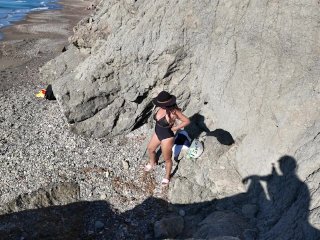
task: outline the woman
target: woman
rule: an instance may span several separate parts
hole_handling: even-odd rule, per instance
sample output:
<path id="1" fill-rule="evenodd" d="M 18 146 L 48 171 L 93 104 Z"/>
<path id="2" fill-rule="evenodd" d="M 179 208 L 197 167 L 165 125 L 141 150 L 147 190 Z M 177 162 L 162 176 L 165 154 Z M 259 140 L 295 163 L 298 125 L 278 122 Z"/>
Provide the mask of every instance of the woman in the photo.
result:
<path id="1" fill-rule="evenodd" d="M 152 137 L 149 143 L 147 148 L 149 155 L 149 163 L 145 166 L 144 171 L 150 171 L 155 167 L 156 163 L 156 150 L 160 144 L 165 164 L 166 170 L 166 174 L 162 181 L 162 185 L 168 185 L 170 180 L 170 176 L 172 167 L 172 148 L 174 144 L 174 133 L 179 130 L 187 126 L 191 122 L 181 111 L 178 107 L 176 103 L 176 97 L 172 95 L 165 91 L 161 91 L 157 97 L 153 99 L 153 102 L 157 107 L 156 111 L 153 117 L 156 122 L 155 127 L 155 132 Z M 180 124 L 176 126 L 175 125 L 176 120 L 180 120 Z"/>

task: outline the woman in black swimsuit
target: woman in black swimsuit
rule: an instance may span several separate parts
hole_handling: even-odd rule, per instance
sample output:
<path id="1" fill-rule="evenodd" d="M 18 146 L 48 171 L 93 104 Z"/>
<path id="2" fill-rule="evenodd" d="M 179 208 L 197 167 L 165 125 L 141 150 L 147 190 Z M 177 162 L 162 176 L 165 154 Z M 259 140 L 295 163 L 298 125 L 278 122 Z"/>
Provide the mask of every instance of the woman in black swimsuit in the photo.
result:
<path id="1" fill-rule="evenodd" d="M 166 174 L 162 181 L 162 185 L 168 185 L 170 180 L 170 176 L 172 167 L 172 148 L 174 144 L 174 133 L 178 130 L 183 128 L 188 125 L 190 121 L 181 111 L 178 107 L 176 103 L 176 97 L 172 95 L 165 91 L 161 91 L 157 97 L 153 99 L 153 103 L 158 107 L 153 117 L 156 122 L 155 131 L 147 147 L 149 155 L 149 163 L 145 166 L 144 171 L 150 171 L 155 167 L 156 163 L 156 150 L 160 145 L 165 162 L 166 166 Z M 176 126 L 175 125 L 176 120 L 180 120 L 180 124 Z"/>

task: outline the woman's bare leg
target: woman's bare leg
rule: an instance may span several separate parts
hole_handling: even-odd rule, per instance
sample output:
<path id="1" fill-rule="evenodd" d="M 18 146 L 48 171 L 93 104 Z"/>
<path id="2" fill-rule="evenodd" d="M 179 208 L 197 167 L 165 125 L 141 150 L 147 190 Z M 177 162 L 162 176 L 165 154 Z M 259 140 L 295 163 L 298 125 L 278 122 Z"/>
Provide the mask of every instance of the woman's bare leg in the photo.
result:
<path id="1" fill-rule="evenodd" d="M 165 160 L 166 172 L 165 178 L 169 180 L 170 178 L 172 167 L 172 148 L 174 144 L 174 137 L 170 138 L 168 138 L 161 141 L 161 148 L 164 160 Z"/>
<path id="2" fill-rule="evenodd" d="M 149 156 L 149 163 L 151 166 L 155 166 L 156 164 L 156 151 L 160 144 L 161 143 L 156 134 L 154 133 L 149 143 L 148 144 L 147 148 Z"/>

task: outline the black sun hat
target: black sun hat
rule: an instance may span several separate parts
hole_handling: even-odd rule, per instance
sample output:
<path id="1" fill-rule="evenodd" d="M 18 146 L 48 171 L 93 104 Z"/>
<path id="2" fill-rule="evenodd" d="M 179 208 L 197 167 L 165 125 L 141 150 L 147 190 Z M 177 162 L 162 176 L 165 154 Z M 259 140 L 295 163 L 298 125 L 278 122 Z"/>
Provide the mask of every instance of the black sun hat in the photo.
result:
<path id="1" fill-rule="evenodd" d="M 176 103 L 176 97 L 165 91 L 161 91 L 156 98 L 154 98 L 152 102 L 156 105 L 156 106 L 165 108 L 167 107 L 174 106 Z"/>

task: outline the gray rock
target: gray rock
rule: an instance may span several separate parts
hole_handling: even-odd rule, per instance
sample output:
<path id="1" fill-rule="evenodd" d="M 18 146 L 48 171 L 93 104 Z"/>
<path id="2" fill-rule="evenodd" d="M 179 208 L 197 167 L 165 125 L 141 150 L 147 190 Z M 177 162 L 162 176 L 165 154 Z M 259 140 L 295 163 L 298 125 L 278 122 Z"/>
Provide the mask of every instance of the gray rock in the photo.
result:
<path id="1" fill-rule="evenodd" d="M 211 239 L 214 240 L 240 240 L 240 238 L 229 236 L 221 236 L 223 237 L 218 237 Z"/>
<path id="2" fill-rule="evenodd" d="M 319 228 L 319 174 L 320 123 L 319 46 L 318 42 L 320 14 L 317 1 L 298 4 L 291 0 L 285 3 L 281 1 L 186 1 L 119 1 L 101 1 L 96 13 L 80 22 L 70 42 L 80 51 L 69 51 L 51 62 L 49 67 L 44 67 L 43 75 L 55 80 L 53 87 L 59 103 L 72 130 L 77 133 L 95 137 L 119 135 L 131 131 L 147 121 L 151 110 L 150 100 L 160 91 L 164 89 L 176 95 L 179 103 L 186 115 L 193 117 L 197 114 L 201 117 L 194 118 L 200 131 L 207 131 L 206 150 L 202 156 L 194 162 L 181 161 L 177 178 L 170 190 L 169 199 L 175 203 L 191 203 L 234 196 L 247 190 L 241 185 L 241 179 L 251 175 L 251 181 L 247 193 L 248 199 L 244 204 L 257 204 L 262 215 L 257 219 L 262 239 L 272 239 L 276 236 L 285 239 L 299 239 L 304 225 L 309 223 Z M 267 176 L 278 176 L 280 180 L 283 172 L 273 175 L 271 164 L 287 154 L 292 154 L 298 169 L 284 181 L 267 181 Z M 209 137 L 215 128 L 224 129 L 236 139 L 233 145 L 224 146 Z M 65 66 L 65 60 L 70 58 L 85 59 L 74 65 Z M 232 203 L 220 204 L 236 212 L 240 207 Z M 281 197 L 278 188 L 289 194 Z M 309 234 L 300 238 L 313 239 Z"/>
<path id="3" fill-rule="evenodd" d="M 234 158 L 238 148 L 241 143 L 241 138 L 237 139 L 237 143 L 231 146 L 223 146 L 213 137 L 206 137 L 204 144 L 206 150 L 200 158 L 193 161 L 189 159 L 184 159 L 179 162 L 179 170 L 175 177 L 177 178 L 169 192 L 169 198 L 174 203 L 191 203 L 205 201 L 210 201 L 215 198 L 220 198 L 224 196 L 228 196 L 242 192 L 245 190 L 241 182 L 241 177 L 235 166 Z"/>
<path id="4" fill-rule="evenodd" d="M 180 234 L 182 231 L 184 227 L 184 221 L 182 217 L 178 216 L 170 216 L 172 217 L 167 217 L 163 218 L 159 221 L 155 222 L 154 227 L 154 234 L 155 238 L 173 238 Z"/>
<path id="5" fill-rule="evenodd" d="M 95 230 L 97 231 L 101 231 L 103 229 L 104 225 L 101 221 L 95 221 Z"/>
<path id="6" fill-rule="evenodd" d="M 215 211 L 209 215 L 199 224 L 199 228 L 193 237 L 196 238 L 207 239 L 211 239 L 217 237 L 221 237 L 226 236 L 243 238 L 243 233 L 246 229 L 250 227 L 249 223 L 247 223 L 245 219 L 238 215 L 232 212 L 219 211 Z"/>
<path id="7" fill-rule="evenodd" d="M 75 30 L 75 34 L 70 40 L 79 49 L 90 49 L 86 59 L 59 77 L 54 85 L 54 89 L 69 121 L 76 132 L 94 136 L 113 135 L 128 131 L 135 127 L 148 110 L 148 104 L 153 96 L 160 90 L 164 88 L 177 95 L 179 104 L 191 115 L 198 112 L 205 116 L 205 123 L 209 129 L 215 126 L 229 131 L 234 136 L 247 135 L 246 139 L 236 157 L 242 175 L 246 175 L 250 163 L 253 169 L 258 169 L 256 152 L 264 152 L 265 146 L 275 149 L 296 149 L 303 144 L 303 138 L 295 142 L 296 136 L 300 136 L 310 127 L 314 137 L 319 131 L 313 124 L 319 108 L 302 107 L 316 105 L 319 96 L 317 59 L 314 31 L 317 25 L 318 14 L 316 3 L 304 3 L 301 12 L 292 0 L 285 6 L 280 3 L 271 4 L 238 2 L 212 2 L 182 1 L 178 2 L 148 1 L 124 3 L 117 1 L 109 1 L 100 5 L 96 14 L 81 21 Z M 293 20 L 285 14 L 280 15 L 281 25 L 270 20 L 277 15 L 279 8 L 299 16 Z M 65 56 L 56 59 L 57 64 L 51 64 L 49 71 L 58 71 L 61 67 L 59 61 L 64 62 Z M 286 140 L 276 143 L 270 136 L 276 133 Z M 308 86 L 303 88 L 300 74 L 308 82 Z M 257 145 L 256 151 L 252 151 L 251 145 Z M 294 28 L 295 34 L 291 34 L 291 26 Z M 257 135 L 256 128 L 263 129 Z M 277 156 L 271 153 L 269 159 Z M 73 58 L 79 59 L 80 53 Z M 296 109 L 300 115 L 296 118 Z M 304 48 L 299 42 L 303 40 Z M 293 25 L 287 25 L 291 20 Z M 302 87 L 303 91 L 296 91 Z M 307 16 L 301 13 L 308 12 Z M 285 108 L 288 103 L 291 107 Z M 267 164 L 267 160 L 262 161 Z"/>
<path id="8" fill-rule="evenodd" d="M 49 186 L 30 193 L 22 194 L 20 195 L 14 200 L 5 204 L 1 205 L 0 212 L 4 214 L 4 213 L 8 213 L 31 209 L 41 208 L 56 205 L 66 204 L 74 202 L 78 200 L 80 196 L 80 189 L 78 183 L 61 183 L 59 184 L 54 184 L 53 186 Z"/>
<path id="9" fill-rule="evenodd" d="M 45 64 L 44 66 L 39 69 L 40 78 L 45 82 L 43 83 L 51 84 L 63 75 L 65 74 L 69 74 L 74 68 L 84 60 L 86 56 L 80 53 L 79 49 L 72 45 L 70 45 L 66 51 L 60 55 L 58 59 L 53 59 Z"/>
<path id="10" fill-rule="evenodd" d="M 253 240 L 257 239 L 257 237 L 258 235 L 256 230 L 248 229 L 246 229 L 243 234 L 244 238 L 244 240 Z"/>
<path id="11" fill-rule="evenodd" d="M 123 160 L 122 161 L 122 165 L 124 170 L 128 170 L 129 168 L 130 167 L 128 162 Z"/>
<path id="12" fill-rule="evenodd" d="M 245 216 L 249 218 L 254 218 L 258 210 L 257 206 L 253 204 L 245 204 L 242 208 L 242 212 L 244 215 Z"/>
<path id="13" fill-rule="evenodd" d="M 179 211 L 179 215 L 182 217 L 186 216 L 185 215 L 185 211 L 181 209 Z"/>
<path id="14" fill-rule="evenodd" d="M 102 200 L 106 200 L 107 199 L 107 195 L 105 193 L 101 193 L 100 196 L 101 201 Z"/>

